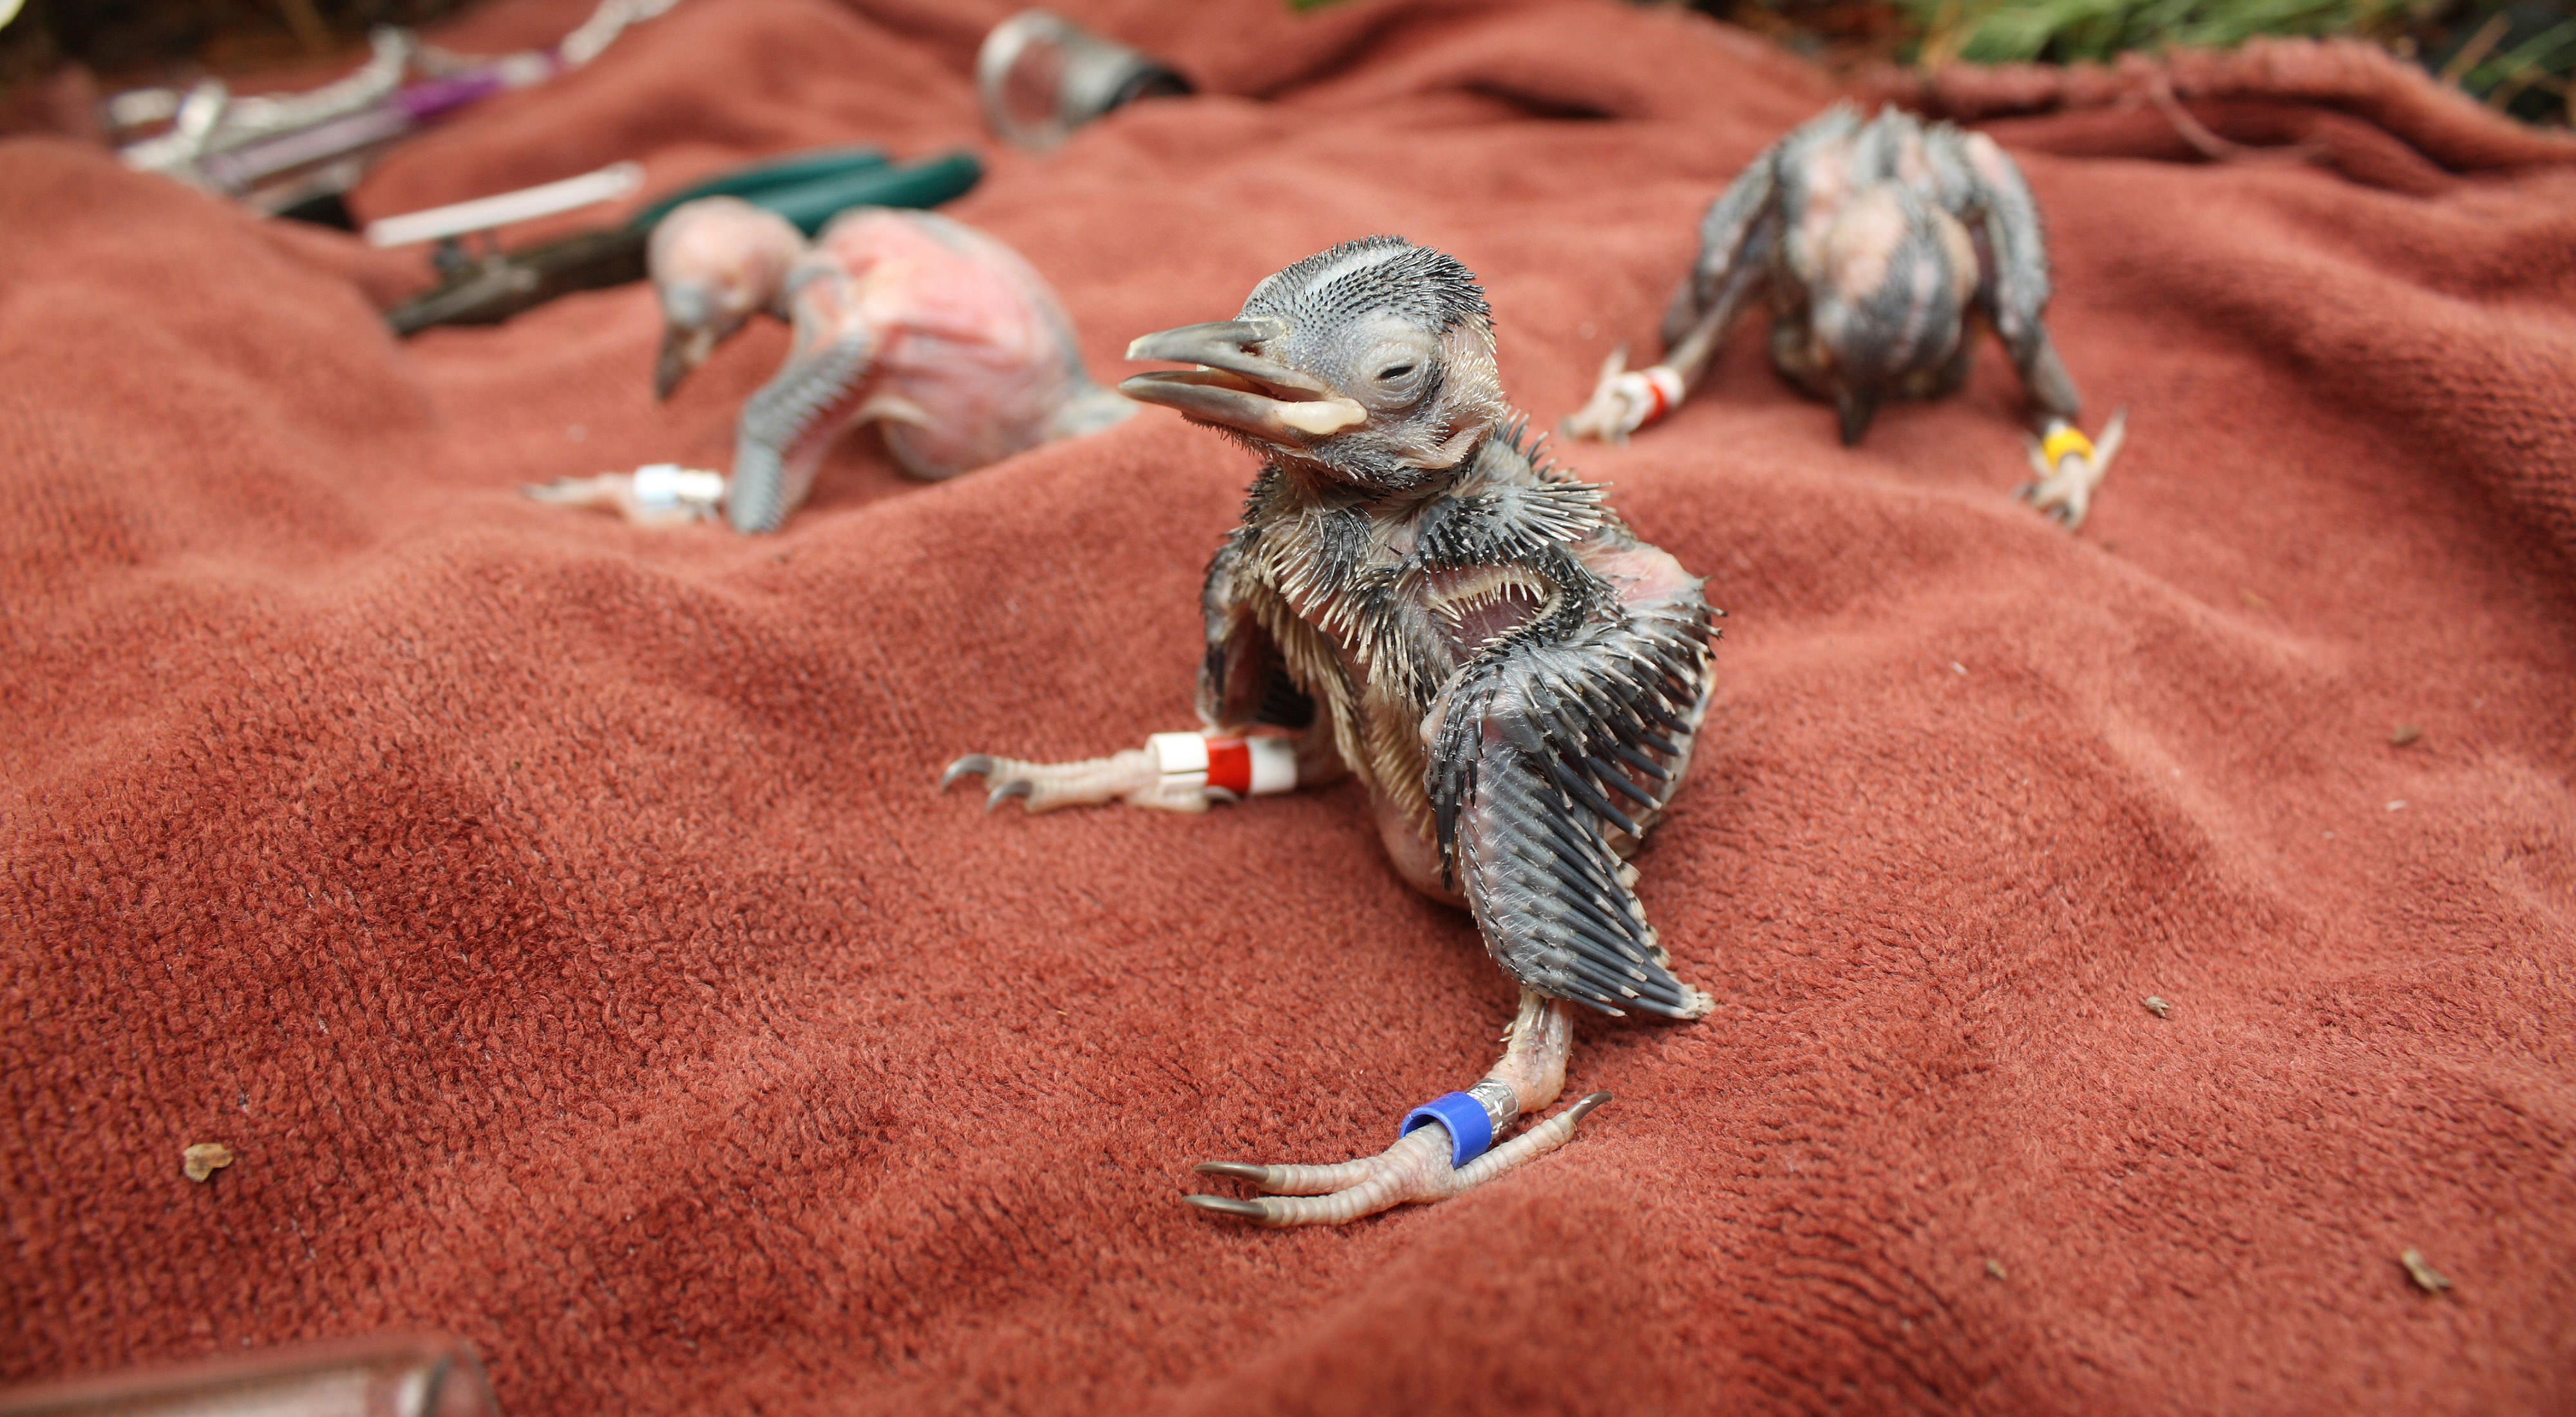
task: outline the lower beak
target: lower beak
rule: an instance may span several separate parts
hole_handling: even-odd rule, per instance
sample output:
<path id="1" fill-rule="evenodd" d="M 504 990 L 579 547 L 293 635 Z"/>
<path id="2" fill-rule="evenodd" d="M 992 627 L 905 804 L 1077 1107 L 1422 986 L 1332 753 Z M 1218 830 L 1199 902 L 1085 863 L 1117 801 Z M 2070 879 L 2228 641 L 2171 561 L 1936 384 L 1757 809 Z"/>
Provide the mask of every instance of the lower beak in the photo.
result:
<path id="1" fill-rule="evenodd" d="M 690 329 L 671 324 L 666 329 L 658 357 L 655 378 L 656 401 L 666 401 L 686 376 L 709 356 L 716 343 L 715 331 L 707 326 Z"/>
<path id="2" fill-rule="evenodd" d="M 1837 410 L 1841 442 L 1846 446 L 1856 445 L 1875 417 L 1881 401 L 1879 393 L 1846 389 L 1837 394 Z"/>
<path id="3" fill-rule="evenodd" d="M 1186 326 L 1145 336 L 1130 343 L 1128 358 L 1197 363 L 1200 369 L 1139 374 L 1121 382 L 1120 391 L 1134 400 L 1174 408 L 1192 420 L 1231 429 L 1282 447 L 1302 448 L 1367 421 L 1366 409 L 1317 379 L 1248 352 L 1247 348 L 1287 333 L 1284 321 L 1265 318 Z"/>

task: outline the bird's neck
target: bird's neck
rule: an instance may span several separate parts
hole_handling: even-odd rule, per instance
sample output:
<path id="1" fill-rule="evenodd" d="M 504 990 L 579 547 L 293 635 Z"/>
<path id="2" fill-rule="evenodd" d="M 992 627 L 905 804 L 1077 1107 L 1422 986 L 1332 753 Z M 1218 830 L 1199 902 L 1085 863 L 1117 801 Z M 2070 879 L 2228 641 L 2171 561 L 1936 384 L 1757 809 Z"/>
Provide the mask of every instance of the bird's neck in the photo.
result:
<path id="1" fill-rule="evenodd" d="M 1491 479 L 1508 464 L 1525 476 L 1530 462 L 1503 428 L 1488 427 L 1453 464 L 1429 468 L 1412 465 L 1357 466 L 1299 458 L 1274 457 L 1266 464 L 1264 482 L 1277 484 L 1274 505 L 1281 514 L 1294 515 L 1309 511 L 1358 507 L 1374 519 L 1403 519 L 1467 483 Z"/>

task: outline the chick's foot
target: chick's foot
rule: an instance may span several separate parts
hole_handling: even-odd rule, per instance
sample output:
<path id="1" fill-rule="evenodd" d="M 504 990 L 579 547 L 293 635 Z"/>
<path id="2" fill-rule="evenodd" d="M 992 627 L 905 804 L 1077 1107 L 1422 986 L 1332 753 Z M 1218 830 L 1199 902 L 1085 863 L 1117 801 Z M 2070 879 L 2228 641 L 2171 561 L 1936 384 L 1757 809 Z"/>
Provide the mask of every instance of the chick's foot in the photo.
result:
<path id="1" fill-rule="evenodd" d="M 1200 1209 L 1273 1227 L 1345 1223 L 1403 1204 L 1443 1200 L 1483 1185 L 1566 1144 L 1585 1115 L 1612 1099 L 1599 1091 L 1506 1141 L 1502 1137 L 1515 1120 L 1549 1106 L 1560 1093 L 1572 1038 L 1567 1004 L 1525 988 L 1518 1016 L 1507 1033 L 1504 1058 L 1469 1091 L 1448 1094 L 1410 1113 L 1398 1141 L 1377 1156 L 1324 1165 L 1265 1165 L 1231 1162 L 1200 1162 L 1197 1173 L 1245 1181 L 1266 1195 L 1249 1199 L 1200 1194 L 1182 1198 Z"/>
<path id="2" fill-rule="evenodd" d="M 1566 1144 L 1584 1115 L 1611 1100 L 1609 1092 L 1598 1092 L 1460 1166 L 1452 1164 L 1457 1142 L 1447 1123 L 1434 1120 L 1407 1133 L 1380 1155 L 1331 1165 L 1259 1165 L 1207 1161 L 1194 1168 L 1198 1173 L 1242 1180 L 1269 1194 L 1248 1200 L 1194 1193 L 1183 1198 L 1194 1207 L 1272 1227 L 1345 1223 L 1404 1204 L 1447 1199 L 1495 1179 Z"/>

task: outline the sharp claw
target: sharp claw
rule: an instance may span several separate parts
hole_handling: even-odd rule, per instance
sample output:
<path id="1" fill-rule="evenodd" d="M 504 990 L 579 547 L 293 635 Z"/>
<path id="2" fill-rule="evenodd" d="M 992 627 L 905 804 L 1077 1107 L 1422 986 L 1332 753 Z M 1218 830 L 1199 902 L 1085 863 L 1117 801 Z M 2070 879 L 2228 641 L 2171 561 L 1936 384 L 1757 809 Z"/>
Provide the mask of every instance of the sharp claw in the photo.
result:
<path id="1" fill-rule="evenodd" d="M 1191 1194 L 1181 1198 L 1187 1203 L 1204 1210 L 1258 1222 L 1266 1223 L 1271 1217 L 1265 1203 L 1211 1195 Z"/>
<path id="2" fill-rule="evenodd" d="M 1612 1094 L 1605 1090 L 1588 1095 L 1569 1108 L 1566 1115 L 1570 1123 L 1579 1123 L 1584 1116 L 1601 1106 L 1605 1105 L 1613 1100 Z"/>
<path id="3" fill-rule="evenodd" d="M 1194 1171 L 1199 1174 L 1224 1177 L 1241 1180 L 1258 1185 L 1267 1184 L 1270 1168 L 1252 1164 L 1229 1162 L 1202 1162 L 1193 1167 Z"/>
<path id="4" fill-rule="evenodd" d="M 992 790 L 987 800 L 985 809 L 989 812 L 999 807 L 1004 801 L 1016 798 L 1024 799 L 1030 796 L 1034 784 L 1024 779 L 1006 782 Z"/>
<path id="5" fill-rule="evenodd" d="M 985 776 L 991 772 L 994 764 L 988 755 L 973 753 L 961 757 L 946 768 L 941 779 L 940 788 L 944 792 L 960 778 L 967 775 Z"/>

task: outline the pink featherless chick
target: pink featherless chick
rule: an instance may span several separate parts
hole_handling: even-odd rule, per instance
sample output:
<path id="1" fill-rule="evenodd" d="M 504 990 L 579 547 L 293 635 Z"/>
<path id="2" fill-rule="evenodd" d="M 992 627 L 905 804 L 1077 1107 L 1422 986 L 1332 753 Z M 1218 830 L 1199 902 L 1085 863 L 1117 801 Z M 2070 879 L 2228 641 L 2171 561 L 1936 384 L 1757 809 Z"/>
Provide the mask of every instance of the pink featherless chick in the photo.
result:
<path id="1" fill-rule="evenodd" d="M 746 404 L 738 421 L 735 464 L 723 498 L 728 520 L 741 532 L 772 532 L 804 499 L 831 444 L 857 424 L 877 422 L 889 454 L 913 478 L 940 481 L 1048 441 L 1102 430 L 1128 418 L 1136 405 L 1090 380 L 1072 326 L 1046 283 L 1015 251 L 983 232 L 930 212 L 860 207 L 837 216 L 810 247 L 785 219 L 731 197 L 684 204 L 658 224 L 647 257 L 668 326 L 655 379 L 661 397 L 759 311 L 790 321 L 793 344 L 783 368 Z M 627 499 L 581 492 L 602 479 L 556 484 L 568 494 L 547 499 L 626 506 Z"/>

